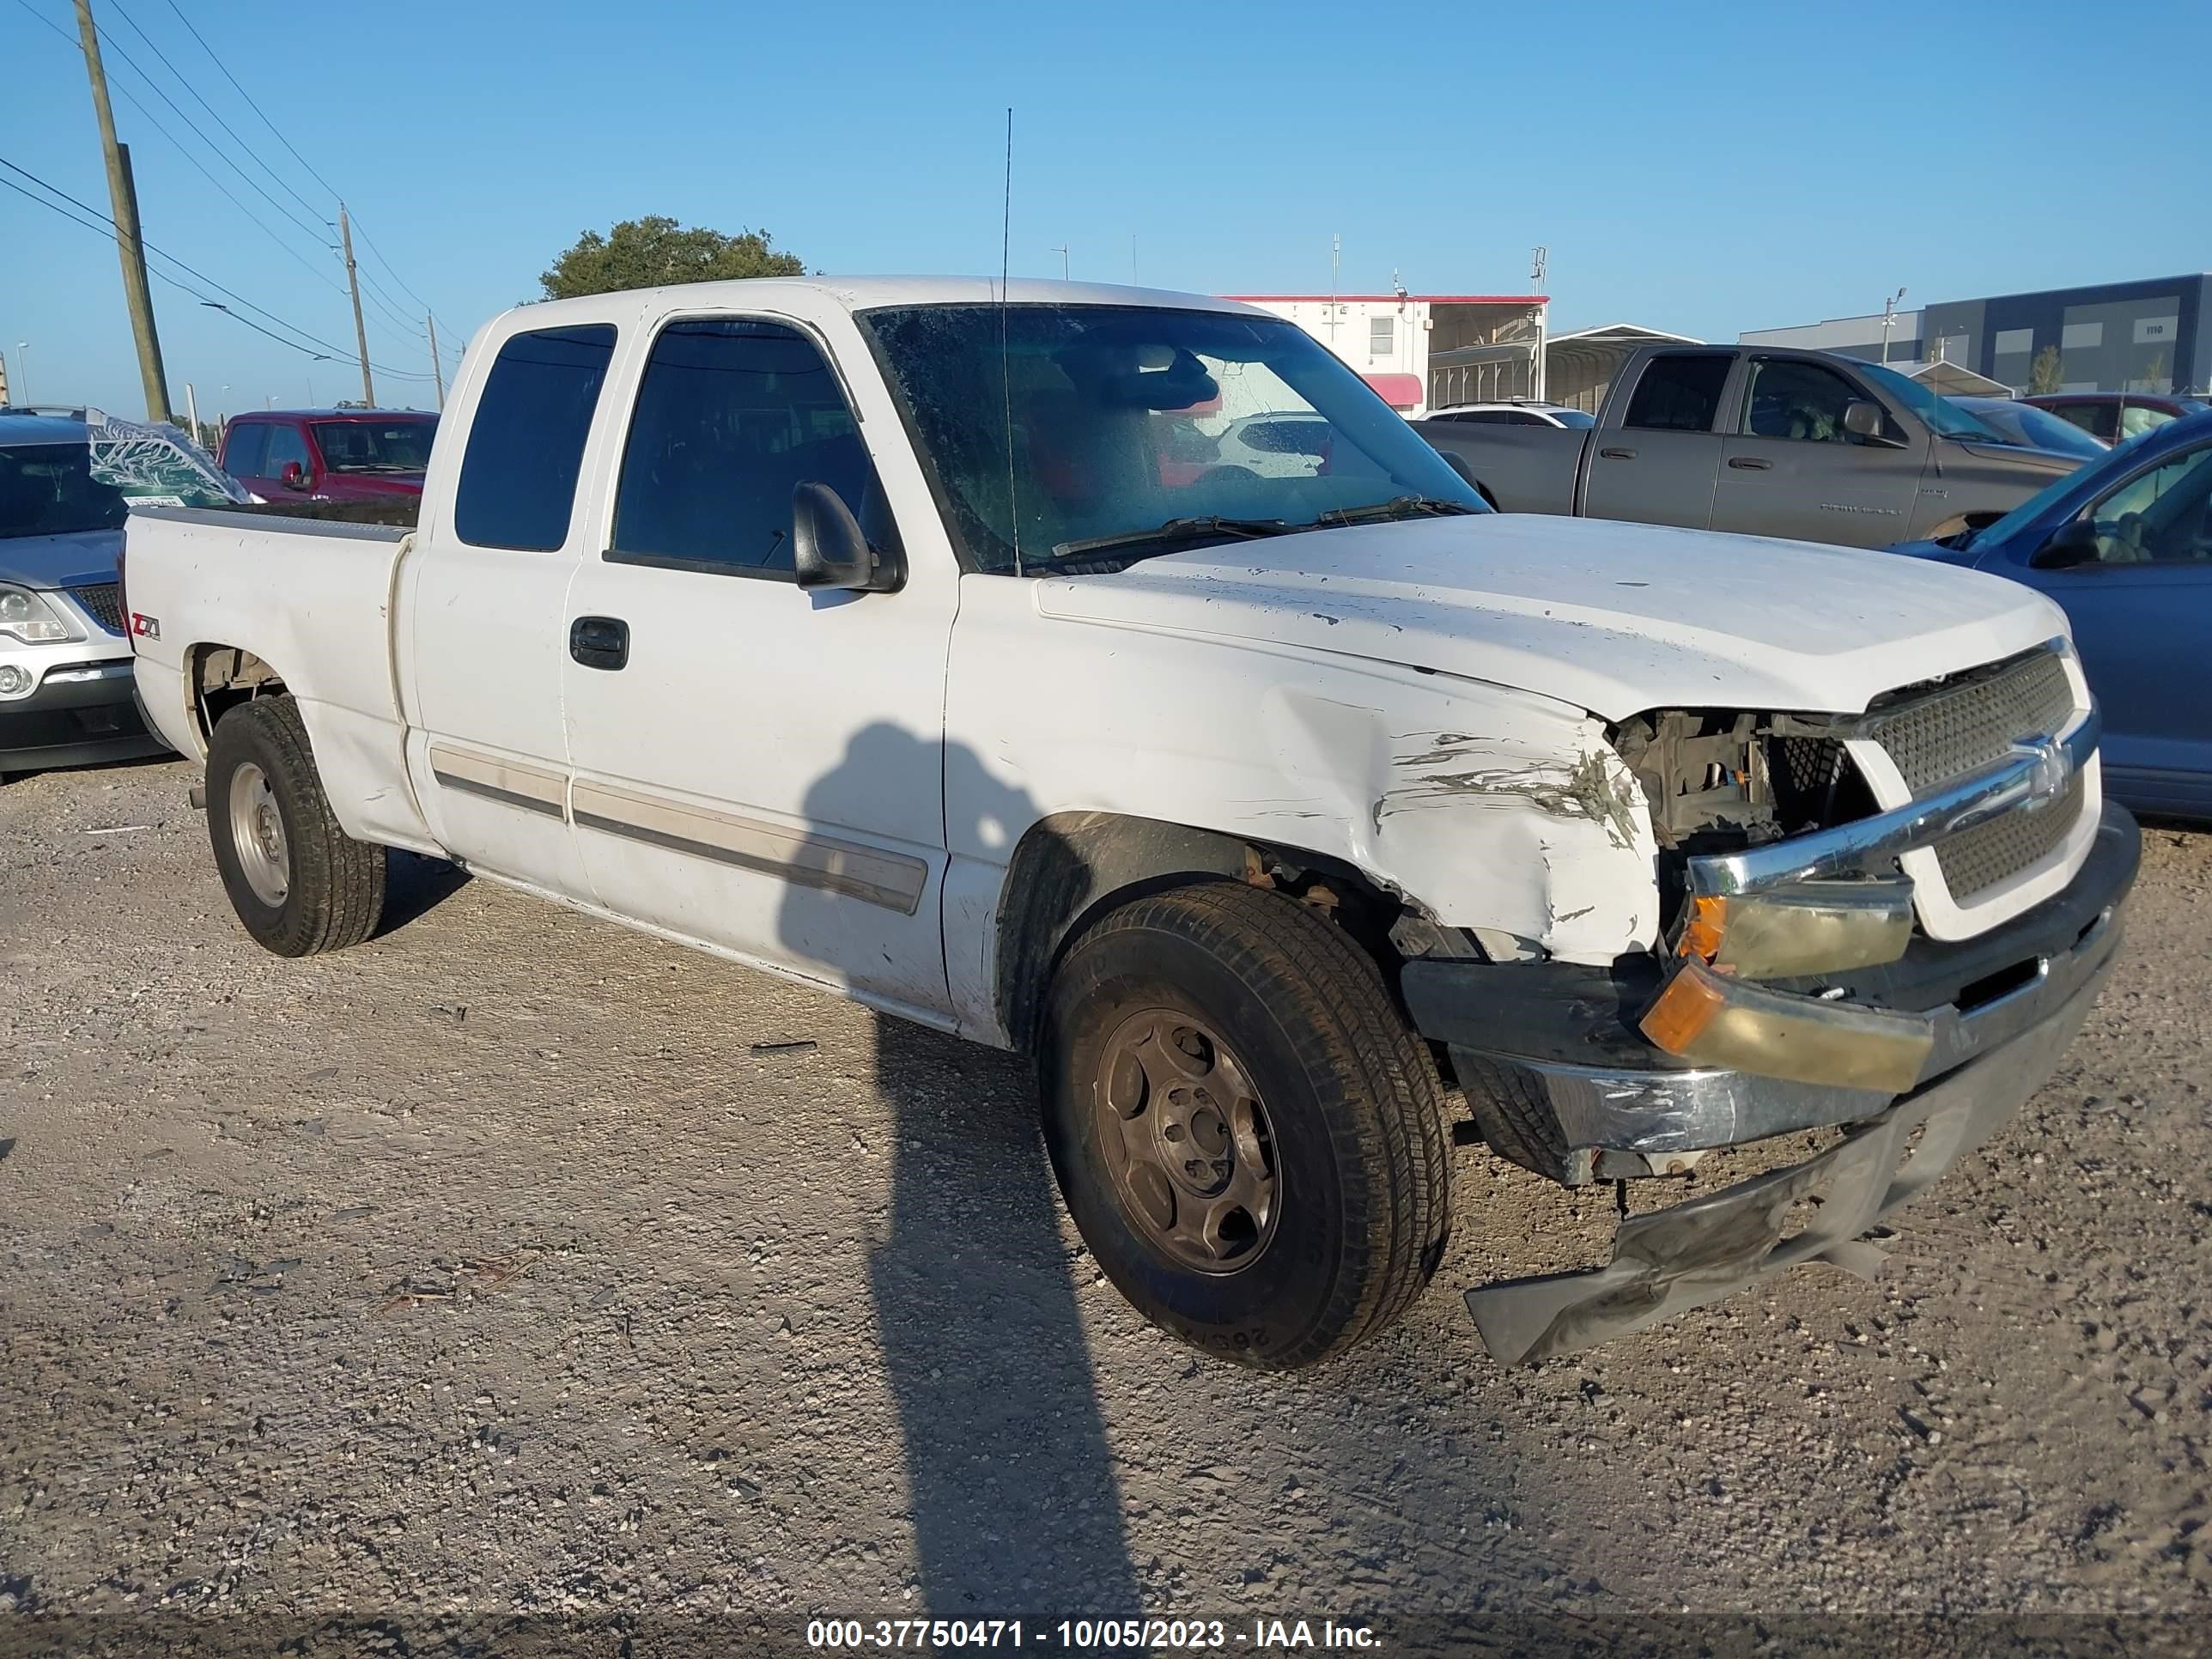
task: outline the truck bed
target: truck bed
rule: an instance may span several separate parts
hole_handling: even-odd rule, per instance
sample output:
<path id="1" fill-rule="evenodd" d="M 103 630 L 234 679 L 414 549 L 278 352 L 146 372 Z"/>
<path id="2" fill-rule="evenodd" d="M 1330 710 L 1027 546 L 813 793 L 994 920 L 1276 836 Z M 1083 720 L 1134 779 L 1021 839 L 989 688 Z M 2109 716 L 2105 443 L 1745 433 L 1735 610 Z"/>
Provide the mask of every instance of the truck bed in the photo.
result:
<path id="1" fill-rule="evenodd" d="M 138 691 L 149 722 L 180 753 L 204 758 L 207 742 L 199 702 L 217 653 L 244 653 L 281 669 L 286 688 L 298 699 L 334 811 L 344 830 L 357 838 L 420 848 L 428 841 L 405 776 L 403 709 L 395 676 L 392 626 L 394 583 L 412 532 L 403 526 L 253 508 L 218 510 L 158 507 L 134 509 L 125 532 L 125 602 L 132 616 Z M 350 510 L 384 503 L 300 503 Z"/>
<path id="2" fill-rule="evenodd" d="M 1496 507 L 1505 512 L 1572 515 L 1578 510 L 1577 487 L 1585 451 L 1595 434 L 1591 430 L 1542 426 L 1475 425 L 1444 420 L 1413 422 L 1419 434 L 1442 453 L 1462 459 Z"/>

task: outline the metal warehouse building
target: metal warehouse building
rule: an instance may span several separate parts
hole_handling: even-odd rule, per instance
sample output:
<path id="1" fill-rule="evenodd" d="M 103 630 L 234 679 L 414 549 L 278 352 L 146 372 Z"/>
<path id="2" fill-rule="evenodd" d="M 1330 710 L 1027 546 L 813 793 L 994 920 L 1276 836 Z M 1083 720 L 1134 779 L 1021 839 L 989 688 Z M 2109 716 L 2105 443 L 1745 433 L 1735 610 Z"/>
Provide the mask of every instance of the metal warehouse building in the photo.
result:
<path id="1" fill-rule="evenodd" d="M 2212 388 L 2212 274 L 2196 274 L 1947 302 L 1893 315 L 1886 343 L 1881 313 L 1741 333 L 1741 343 L 1819 349 L 1899 365 L 1928 361 L 1961 365 L 2019 392 L 2029 391 L 2034 362 L 2049 348 L 2058 353 L 2058 391 L 2171 392 Z"/>

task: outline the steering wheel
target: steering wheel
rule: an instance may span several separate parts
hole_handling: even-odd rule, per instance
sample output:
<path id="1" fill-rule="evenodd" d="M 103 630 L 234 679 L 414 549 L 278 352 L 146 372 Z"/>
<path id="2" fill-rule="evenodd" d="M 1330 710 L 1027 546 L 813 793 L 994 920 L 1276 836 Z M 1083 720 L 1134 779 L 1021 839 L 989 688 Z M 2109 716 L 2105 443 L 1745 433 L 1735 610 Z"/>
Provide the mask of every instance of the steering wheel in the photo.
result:
<path id="1" fill-rule="evenodd" d="M 1261 477 L 1253 468 L 1234 464 L 1217 464 L 1207 467 L 1197 475 L 1194 483 L 1258 483 Z"/>

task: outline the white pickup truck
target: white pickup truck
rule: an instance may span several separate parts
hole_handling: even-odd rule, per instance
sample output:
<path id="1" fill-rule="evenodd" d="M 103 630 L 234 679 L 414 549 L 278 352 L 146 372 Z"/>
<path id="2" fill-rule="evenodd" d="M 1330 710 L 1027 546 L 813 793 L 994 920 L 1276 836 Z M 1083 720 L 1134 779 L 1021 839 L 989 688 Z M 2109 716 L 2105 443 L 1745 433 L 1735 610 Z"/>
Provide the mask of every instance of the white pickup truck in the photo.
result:
<path id="1" fill-rule="evenodd" d="M 1698 1195 L 1668 1208 L 1627 1202 L 1608 1263 L 1468 1291 L 1485 1343 L 1509 1362 L 1574 1350 L 1812 1260 L 1866 1271 L 1880 1255 L 1865 1236 L 2002 1121 L 2049 1074 L 2113 961 L 2139 837 L 2099 789 L 2096 710 L 2053 605 L 1990 576 L 1872 553 L 1604 521 L 1499 514 L 1334 357 L 1289 323 L 1219 301 L 1065 284 L 799 279 L 627 292 L 509 311 L 478 332 L 455 386 L 412 531 L 217 511 L 140 511 L 129 521 L 125 600 L 144 708 L 169 744 L 204 760 L 212 853 L 246 930 L 288 956 L 361 944 L 377 927 L 387 847 L 443 856 L 489 878 L 1036 1059 L 1047 1142 L 1067 1203 L 1101 1266 L 1146 1316 L 1204 1349 L 1267 1368 L 1312 1363 L 1380 1331 L 1421 1291 L 1444 1254 L 1454 1144 L 1474 1141 L 1569 1185 L 1694 1175 Z M 1225 408 L 1294 416 L 1312 465 L 1272 470 L 1206 456 Z"/>

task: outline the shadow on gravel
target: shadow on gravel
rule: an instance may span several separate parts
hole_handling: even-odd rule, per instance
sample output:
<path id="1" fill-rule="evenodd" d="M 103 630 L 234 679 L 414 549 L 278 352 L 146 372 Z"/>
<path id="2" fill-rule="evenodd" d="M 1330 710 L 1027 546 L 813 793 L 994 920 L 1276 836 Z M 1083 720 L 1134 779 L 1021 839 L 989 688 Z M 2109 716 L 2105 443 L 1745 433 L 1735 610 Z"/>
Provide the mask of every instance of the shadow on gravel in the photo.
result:
<path id="1" fill-rule="evenodd" d="M 393 848 L 387 854 L 386 887 L 382 913 L 373 937 L 381 939 L 417 920 L 469 883 L 471 877 L 465 870 L 450 862 Z"/>
<path id="2" fill-rule="evenodd" d="M 892 1105 L 894 1143 L 889 1229 L 871 1254 L 869 1273 L 879 1334 L 898 1418 L 923 1600 L 933 1619 L 1034 1617 L 1079 1607 L 1099 1618 L 1135 1616 L 1142 1610 L 1123 1522 L 1121 1498 L 1076 1299 L 1073 1265 L 1058 1227 L 1058 1198 L 1039 1127 L 1034 1080 L 1019 1060 L 880 1016 L 876 1036 L 877 1085 Z M 885 779 L 940 775 L 937 744 L 880 723 L 859 732 L 840 766 L 811 786 L 805 811 L 820 834 L 849 844 L 863 832 L 848 821 Z M 832 938 L 862 899 L 793 885 L 780 915 L 787 945 Z M 975 823 L 1020 827 L 1034 815 L 1026 799 L 989 782 L 974 756 L 947 757 L 960 775 L 954 794 Z M 931 883 L 915 920 L 934 937 L 939 894 Z M 951 827 L 953 845 L 972 844 L 975 824 Z"/>

